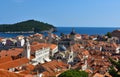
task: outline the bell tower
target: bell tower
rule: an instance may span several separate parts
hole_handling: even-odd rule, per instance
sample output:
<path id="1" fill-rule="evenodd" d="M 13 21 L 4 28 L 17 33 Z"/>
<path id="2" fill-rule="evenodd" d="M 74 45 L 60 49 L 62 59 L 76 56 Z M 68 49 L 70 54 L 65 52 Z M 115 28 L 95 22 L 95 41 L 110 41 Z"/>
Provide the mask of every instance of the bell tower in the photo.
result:
<path id="1" fill-rule="evenodd" d="M 50 32 L 48 32 L 48 42 L 51 43 L 52 41 L 52 33 Z"/>
<path id="2" fill-rule="evenodd" d="M 30 50 L 31 52 L 30 45 L 29 41 L 26 37 L 25 41 L 24 48 L 23 56 L 27 58 L 28 59 L 30 59 Z"/>
<path id="3" fill-rule="evenodd" d="M 70 38 L 71 40 L 75 40 L 75 37 L 76 33 L 73 27 L 72 30 L 70 34 Z"/>
<path id="4" fill-rule="evenodd" d="M 67 60 L 68 64 L 69 64 L 73 62 L 73 50 L 72 47 L 68 57 L 68 62 Z"/>

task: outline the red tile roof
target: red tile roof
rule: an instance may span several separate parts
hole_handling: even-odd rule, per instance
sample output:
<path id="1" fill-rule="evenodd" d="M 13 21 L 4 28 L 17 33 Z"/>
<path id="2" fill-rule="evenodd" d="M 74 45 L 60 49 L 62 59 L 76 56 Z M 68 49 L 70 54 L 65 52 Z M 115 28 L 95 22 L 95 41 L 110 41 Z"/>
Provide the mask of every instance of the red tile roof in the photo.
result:
<path id="1" fill-rule="evenodd" d="M 54 49 L 58 46 L 57 45 L 53 44 L 48 44 L 48 45 L 52 51 Z"/>
<path id="2" fill-rule="evenodd" d="M 81 35 L 79 34 L 74 35 L 77 37 L 81 37 Z"/>
<path id="3" fill-rule="evenodd" d="M 32 36 L 36 37 L 42 37 L 44 35 L 37 33 Z"/>
<path id="4" fill-rule="evenodd" d="M 0 69 L 0 77 L 24 77 L 24 76 L 16 73 L 10 72 L 9 72 L 6 70 Z"/>
<path id="5" fill-rule="evenodd" d="M 15 48 L 7 50 L 2 50 L 0 53 L 1 58 L 2 57 L 9 56 L 17 56 L 23 52 L 23 48 Z"/>
<path id="6" fill-rule="evenodd" d="M 0 42 L 3 42 L 1 41 L 5 38 L 0 37 Z"/>
<path id="7" fill-rule="evenodd" d="M 10 68 L 14 68 L 20 66 L 29 62 L 30 61 L 26 58 L 21 58 L 19 59 L 15 59 L 17 60 L 10 61 L 3 63 L 0 64 L 0 69 L 6 69 L 6 70 Z"/>
<path id="8" fill-rule="evenodd" d="M 97 73 L 92 77 L 104 77 L 104 75 Z"/>
<path id="9" fill-rule="evenodd" d="M 30 70 L 28 71 L 33 70 L 34 70 L 35 66 L 31 65 L 33 64 L 30 64 L 26 65 L 26 70 Z"/>
<path id="10" fill-rule="evenodd" d="M 48 44 L 44 43 L 37 43 L 37 41 L 35 45 L 35 43 L 31 45 L 31 51 L 34 52 L 43 48 L 47 48 L 48 46 Z"/>
<path id="11" fill-rule="evenodd" d="M 0 64 L 3 63 L 10 61 L 12 61 L 12 60 L 11 56 L 8 56 L 0 58 Z"/>
<path id="12" fill-rule="evenodd" d="M 53 70 L 57 68 L 62 68 L 63 69 L 67 67 L 68 65 L 64 63 L 61 61 L 53 60 L 53 61 L 42 64 L 43 67 L 46 68 L 47 71 L 51 72 L 55 71 Z"/>
<path id="13" fill-rule="evenodd" d="M 39 68 L 44 68 L 46 70 L 41 74 L 44 74 L 44 77 L 54 76 L 59 72 L 67 69 L 68 68 L 68 64 L 66 64 L 61 61 L 54 60 L 50 62 L 47 62 L 43 64 L 36 66 L 37 67 L 42 66 Z M 62 69 L 59 71 L 57 71 L 57 69 Z M 56 71 L 55 72 L 55 70 L 56 70 Z"/>

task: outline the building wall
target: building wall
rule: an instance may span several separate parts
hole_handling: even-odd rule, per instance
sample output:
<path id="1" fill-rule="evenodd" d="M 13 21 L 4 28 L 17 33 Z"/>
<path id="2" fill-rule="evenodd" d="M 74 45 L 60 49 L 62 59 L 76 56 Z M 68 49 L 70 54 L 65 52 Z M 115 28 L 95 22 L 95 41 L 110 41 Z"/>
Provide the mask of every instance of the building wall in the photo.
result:
<path id="1" fill-rule="evenodd" d="M 58 52 L 58 47 L 57 45 L 55 49 L 54 47 L 54 49 L 49 52 L 51 52 L 51 56 L 54 56 L 55 53 Z"/>
<path id="2" fill-rule="evenodd" d="M 44 62 L 46 58 L 49 59 L 49 54 L 50 48 L 45 48 L 35 51 L 35 58 L 31 60 L 36 61 L 36 64 Z"/>

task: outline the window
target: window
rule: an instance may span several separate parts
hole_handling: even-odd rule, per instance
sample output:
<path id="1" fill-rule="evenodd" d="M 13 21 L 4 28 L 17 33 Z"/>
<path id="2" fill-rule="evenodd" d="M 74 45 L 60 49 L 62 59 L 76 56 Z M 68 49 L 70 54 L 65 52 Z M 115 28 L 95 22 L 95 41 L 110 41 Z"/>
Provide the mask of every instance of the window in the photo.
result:
<path id="1" fill-rule="evenodd" d="M 72 58 L 72 56 L 69 57 Z"/>

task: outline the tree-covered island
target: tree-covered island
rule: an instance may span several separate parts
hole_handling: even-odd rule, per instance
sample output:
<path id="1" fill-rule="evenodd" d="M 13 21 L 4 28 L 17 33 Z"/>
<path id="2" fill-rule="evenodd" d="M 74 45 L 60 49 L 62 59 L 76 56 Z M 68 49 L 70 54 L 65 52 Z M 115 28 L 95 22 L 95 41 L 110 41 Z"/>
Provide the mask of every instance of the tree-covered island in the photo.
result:
<path id="1" fill-rule="evenodd" d="M 53 25 L 46 23 L 34 20 L 26 20 L 28 21 L 24 21 L 13 24 L 1 24 L 0 27 L 0 32 L 8 32 L 13 33 L 11 32 L 15 33 L 19 33 L 23 32 L 28 33 L 26 32 L 31 33 L 37 32 L 48 31 L 49 30 L 54 31 L 55 29 L 55 27 Z"/>

